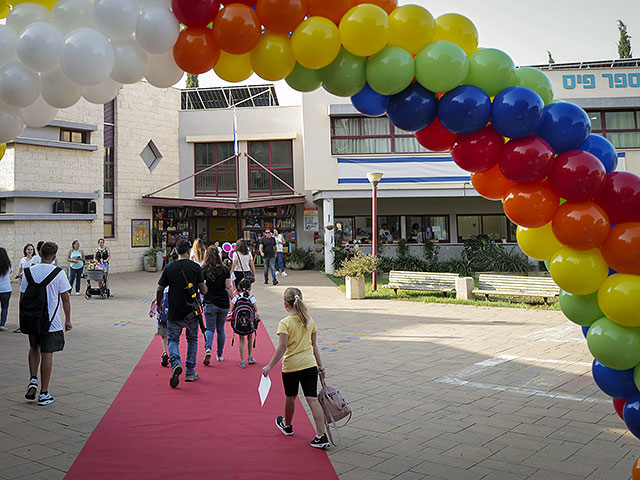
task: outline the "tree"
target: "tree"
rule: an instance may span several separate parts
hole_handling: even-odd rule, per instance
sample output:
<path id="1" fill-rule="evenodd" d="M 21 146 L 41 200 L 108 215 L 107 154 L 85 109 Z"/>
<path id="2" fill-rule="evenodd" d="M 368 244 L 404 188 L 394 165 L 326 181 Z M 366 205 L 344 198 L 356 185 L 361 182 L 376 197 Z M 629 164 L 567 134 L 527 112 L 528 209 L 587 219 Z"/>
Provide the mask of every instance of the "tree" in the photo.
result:
<path id="1" fill-rule="evenodd" d="M 547 49 L 548 59 L 548 63 L 551 64 L 555 64 L 555 61 L 552 55 L 552 53 L 548 50 Z"/>
<path id="2" fill-rule="evenodd" d="M 196 74 L 187 73 L 186 86 L 186 88 L 198 88 L 199 84 L 198 75 Z"/>
<path id="3" fill-rule="evenodd" d="M 618 42 L 618 53 L 620 59 L 632 58 L 631 37 L 628 33 L 626 24 L 621 21 L 623 20 L 618 20 L 618 27 L 620 35 L 620 38 Z"/>

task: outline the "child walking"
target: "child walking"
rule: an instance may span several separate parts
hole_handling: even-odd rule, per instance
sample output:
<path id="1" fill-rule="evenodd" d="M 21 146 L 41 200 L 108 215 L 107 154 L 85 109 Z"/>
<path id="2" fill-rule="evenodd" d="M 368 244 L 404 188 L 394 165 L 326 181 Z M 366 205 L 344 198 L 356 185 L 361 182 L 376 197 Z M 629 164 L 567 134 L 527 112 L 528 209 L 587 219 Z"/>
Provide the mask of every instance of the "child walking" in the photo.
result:
<path id="1" fill-rule="evenodd" d="M 232 317 L 235 310 L 242 304 L 250 304 L 254 311 L 254 316 L 257 317 L 258 311 L 255 297 L 251 293 L 251 283 L 248 279 L 244 278 L 238 284 L 239 293 L 235 295 L 231 301 L 233 306 L 232 309 Z M 239 334 L 239 349 L 241 361 L 239 365 L 242 368 L 247 368 L 247 363 L 251 364 L 255 364 L 256 362 L 252 355 L 253 346 L 252 342 L 253 338 L 253 334 L 244 335 Z M 245 340 L 248 340 L 247 349 L 248 356 L 245 362 L 244 350 Z"/>
<path id="2" fill-rule="evenodd" d="M 167 325 L 168 317 L 168 286 L 164 291 L 162 301 L 163 312 L 159 313 L 157 308 L 156 299 L 153 300 L 150 308 L 149 315 L 151 317 L 156 316 L 157 324 L 157 335 L 161 336 L 162 353 L 161 364 L 163 367 L 167 367 L 169 363 L 169 358 L 167 350 L 168 336 L 168 323 Z"/>
<path id="3" fill-rule="evenodd" d="M 285 393 L 284 416 L 278 416 L 275 421 L 276 425 L 285 436 L 293 436 L 293 428 L 292 421 L 295 410 L 295 403 L 300 384 L 306 400 L 312 412 L 316 429 L 316 436 L 310 443 L 311 447 L 325 449 L 330 445 L 326 432 L 324 421 L 324 414 L 321 406 L 317 399 L 317 387 L 318 375 L 325 375 L 316 341 L 316 325 L 303 302 L 301 290 L 294 288 L 287 288 L 284 293 L 284 308 L 290 314 L 279 322 L 277 333 L 279 337 L 279 344 L 269 364 L 263 368 L 262 372 L 265 377 L 284 355 L 282 363 L 282 376 Z"/>

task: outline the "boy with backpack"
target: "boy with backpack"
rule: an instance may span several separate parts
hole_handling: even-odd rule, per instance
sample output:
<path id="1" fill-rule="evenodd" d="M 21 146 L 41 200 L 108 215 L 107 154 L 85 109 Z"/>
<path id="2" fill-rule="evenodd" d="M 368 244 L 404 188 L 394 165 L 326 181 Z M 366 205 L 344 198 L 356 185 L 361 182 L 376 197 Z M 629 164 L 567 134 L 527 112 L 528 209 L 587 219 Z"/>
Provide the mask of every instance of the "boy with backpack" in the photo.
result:
<path id="1" fill-rule="evenodd" d="M 244 278 L 239 283 L 239 293 L 235 295 L 231 301 L 232 305 L 231 318 L 231 325 L 233 330 L 239 337 L 239 348 L 241 361 L 239 366 L 246 369 L 247 363 L 255 365 L 256 361 L 252 356 L 253 344 L 252 345 L 253 335 L 257 329 L 257 325 L 259 321 L 255 297 L 250 293 L 251 289 L 251 283 L 248 279 Z M 244 350 L 245 339 L 248 339 L 248 357 L 245 363 Z"/>
<path id="2" fill-rule="evenodd" d="M 71 286 L 63 270 L 53 264 L 59 247 L 54 242 L 45 242 L 41 249 L 41 263 L 25 269 L 20 288 L 20 328 L 22 333 L 28 334 L 30 347 L 28 358 L 31 377 L 25 395 L 26 400 L 35 400 L 38 387 L 38 379 L 37 374 L 39 365 L 41 372 L 41 383 L 38 405 L 45 406 L 53 403 L 54 399 L 48 390 L 52 369 L 53 353 L 64 349 L 64 331 L 72 330 L 69 294 Z M 64 310 L 65 316 L 64 330 L 61 322 L 60 307 Z"/>

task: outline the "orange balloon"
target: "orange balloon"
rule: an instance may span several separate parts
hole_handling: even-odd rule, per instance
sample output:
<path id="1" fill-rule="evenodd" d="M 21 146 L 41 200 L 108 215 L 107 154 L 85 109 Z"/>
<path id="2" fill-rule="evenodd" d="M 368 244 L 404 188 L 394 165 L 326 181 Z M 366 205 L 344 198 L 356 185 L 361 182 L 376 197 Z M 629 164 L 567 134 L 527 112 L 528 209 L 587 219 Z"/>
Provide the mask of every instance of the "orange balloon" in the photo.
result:
<path id="1" fill-rule="evenodd" d="M 338 26 L 344 14 L 354 6 L 354 0 L 307 0 L 307 2 L 309 17 L 315 16 L 319 16 L 327 18 L 334 22 Z"/>
<path id="2" fill-rule="evenodd" d="M 471 183 L 479 194 L 485 198 L 492 200 L 502 200 L 510 189 L 516 185 L 516 184 L 508 180 L 502 173 L 499 164 L 486 171 L 471 174 Z"/>
<path id="3" fill-rule="evenodd" d="M 238 4 L 229 4 L 219 11 L 213 23 L 213 31 L 216 41 L 222 50 L 232 54 L 238 55 L 250 52 L 259 42 L 261 34 L 261 24 L 257 14 L 254 10 L 246 5 Z"/>
<path id="4" fill-rule="evenodd" d="M 307 10 L 306 0 L 258 0 L 256 7 L 257 14 L 262 24 L 266 30 L 283 35 L 289 34 L 304 20 Z"/>
<path id="5" fill-rule="evenodd" d="M 533 184 L 517 184 L 509 189 L 503 201 L 504 212 L 510 220 L 518 225 L 529 228 L 535 228 L 540 227 L 550 222 L 553 218 L 558 208 L 559 198 L 547 181 Z"/>
<path id="6" fill-rule="evenodd" d="M 569 247 L 575 250 L 590 250 L 596 248 L 605 241 L 609 232 L 609 220 L 603 208 L 592 202 L 578 202 L 576 203 L 566 202 L 559 207 L 553 218 L 552 225 L 553 233 L 560 242 Z"/>
<path id="7" fill-rule="evenodd" d="M 215 40 L 212 30 L 208 28 L 186 28 L 181 31 L 173 49 L 173 54 L 177 65 L 187 73 L 198 74 L 204 73 L 212 69 L 220 55 L 220 49 Z"/>
<path id="8" fill-rule="evenodd" d="M 611 227 L 609 234 L 601 247 L 601 252 L 608 265 L 615 270 L 621 273 L 640 275 L 640 222 L 627 222 L 617 224 Z"/>
<path id="9" fill-rule="evenodd" d="M 379 6 L 385 10 L 389 14 L 399 6 L 397 0 L 356 0 L 353 5 L 368 4 L 373 4 Z"/>
<path id="10" fill-rule="evenodd" d="M 640 480 L 640 457 L 638 457 L 635 461 L 633 465 L 632 474 L 632 480 Z"/>

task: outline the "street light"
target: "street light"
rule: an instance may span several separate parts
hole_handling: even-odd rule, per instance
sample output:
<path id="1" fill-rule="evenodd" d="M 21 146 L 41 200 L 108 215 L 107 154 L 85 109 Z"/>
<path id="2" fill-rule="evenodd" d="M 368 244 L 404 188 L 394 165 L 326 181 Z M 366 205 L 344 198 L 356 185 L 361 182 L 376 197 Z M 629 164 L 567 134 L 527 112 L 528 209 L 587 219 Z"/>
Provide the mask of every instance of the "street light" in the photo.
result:
<path id="1" fill-rule="evenodd" d="M 378 239 L 377 216 L 377 186 L 383 176 L 383 173 L 377 172 L 367 173 L 367 178 L 373 187 L 372 194 L 372 254 L 374 258 L 377 258 L 377 243 Z M 374 270 L 372 277 L 372 287 L 373 291 L 377 291 L 377 270 Z"/>

